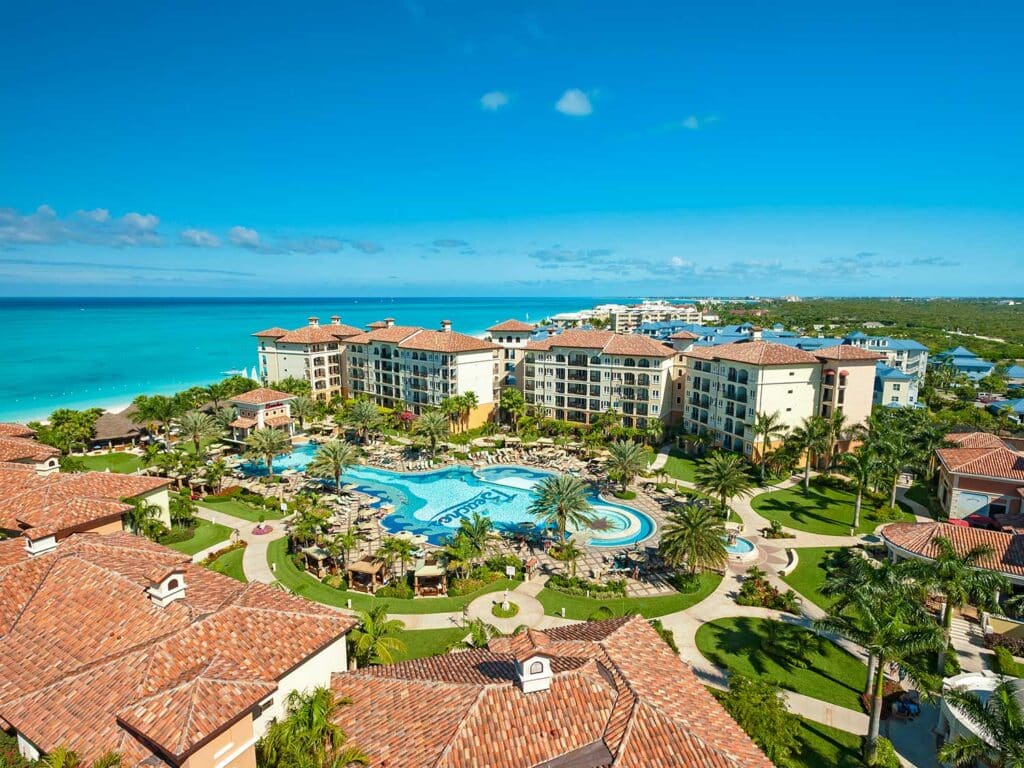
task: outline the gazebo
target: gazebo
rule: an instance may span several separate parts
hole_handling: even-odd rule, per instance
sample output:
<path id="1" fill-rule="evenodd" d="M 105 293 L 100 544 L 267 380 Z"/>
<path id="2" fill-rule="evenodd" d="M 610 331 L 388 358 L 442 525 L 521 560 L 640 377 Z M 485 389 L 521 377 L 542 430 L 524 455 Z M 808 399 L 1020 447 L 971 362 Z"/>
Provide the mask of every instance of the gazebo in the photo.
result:
<path id="1" fill-rule="evenodd" d="M 414 572 L 414 591 L 417 596 L 435 596 L 447 594 L 447 581 L 446 570 L 444 566 L 435 562 L 427 562 L 417 568 Z"/>
<path id="2" fill-rule="evenodd" d="M 378 558 L 363 558 L 348 564 L 347 569 L 349 588 L 355 591 L 361 591 L 373 594 L 379 586 L 383 586 L 385 582 L 384 572 L 386 568 L 385 560 Z"/>
<path id="3" fill-rule="evenodd" d="M 326 564 L 330 558 L 330 553 L 318 546 L 310 546 L 302 549 L 301 551 L 306 562 L 307 570 L 312 571 L 318 578 L 322 578 L 327 575 L 327 569 Z"/>

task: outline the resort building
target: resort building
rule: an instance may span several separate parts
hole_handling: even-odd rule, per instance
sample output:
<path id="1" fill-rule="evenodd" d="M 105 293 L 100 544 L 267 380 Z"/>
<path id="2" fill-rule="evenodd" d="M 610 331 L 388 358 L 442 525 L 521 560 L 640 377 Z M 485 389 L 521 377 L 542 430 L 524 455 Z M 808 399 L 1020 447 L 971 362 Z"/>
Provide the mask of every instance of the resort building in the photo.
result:
<path id="1" fill-rule="evenodd" d="M 980 358 L 974 353 L 962 346 L 958 346 L 935 355 L 932 362 L 935 366 L 948 368 L 967 377 L 972 383 L 976 383 L 993 372 L 995 367 L 994 363 Z"/>
<path id="2" fill-rule="evenodd" d="M 74 535 L 43 555 L 30 556 L 18 540 L 0 541 L 0 716 L 6 729 L 15 732 L 20 753 L 33 761 L 62 746 L 74 751 L 85 766 L 111 750 L 120 754 L 123 768 L 174 766 L 194 768 L 256 768 L 254 745 L 274 719 L 282 716 L 290 692 L 329 684 L 332 674 L 347 669 L 346 636 L 356 620 L 340 612 L 259 583 L 245 584 L 191 563 L 188 556 L 126 533 Z"/>
<path id="3" fill-rule="evenodd" d="M 500 374 L 500 347 L 493 342 L 453 331 L 450 321 L 443 320 L 439 331 L 412 326 L 399 326 L 389 317 L 366 332 L 346 339 L 348 372 L 352 396 L 365 396 L 378 405 L 390 408 L 406 408 L 417 414 L 439 405 L 447 398 L 473 392 L 478 401 L 468 417 L 468 428 L 474 428 L 486 422 L 496 406 L 496 383 Z"/>
<path id="4" fill-rule="evenodd" d="M 320 325 L 318 317 L 310 317 L 306 326 L 291 331 L 276 327 L 252 334 L 257 338 L 260 379 L 265 386 L 290 378 L 309 381 L 314 399 L 323 400 L 349 396 L 346 376 L 344 339 L 363 333 L 360 329 L 342 324 L 339 316 L 334 315 L 329 325 Z"/>
<path id="5" fill-rule="evenodd" d="M 35 440 L 35 432 L 31 429 L 22 425 L 13 423 L 0 423 L 0 462 L 20 464 L 31 468 L 40 473 L 56 472 L 59 468 L 59 462 L 60 452 L 55 448 L 40 443 Z"/>
<path id="6" fill-rule="evenodd" d="M 526 346 L 523 379 L 524 396 L 527 403 L 534 405 L 550 418 L 588 424 L 609 409 L 621 414 L 623 426 L 643 428 L 651 421 L 668 422 L 671 410 L 673 359 L 676 353 L 669 347 L 644 336 L 619 334 L 609 331 L 583 330 L 567 330 L 540 341 L 533 341 Z"/>
<path id="7" fill-rule="evenodd" d="M 166 525 L 170 525 L 168 487 L 170 479 L 101 472 L 69 473 L 49 472 L 41 474 L 29 466 L 22 464 L 0 464 L 0 533 L 9 537 L 22 537 L 21 545 L 31 554 L 49 551 L 60 541 L 75 533 L 104 533 L 124 530 L 123 515 L 132 508 L 131 501 L 137 500 L 158 510 L 158 518 Z"/>
<path id="8" fill-rule="evenodd" d="M 523 373 L 522 369 L 526 346 L 535 330 L 534 326 L 514 319 L 510 319 L 487 329 L 486 339 L 502 348 L 499 353 L 499 387 L 516 386 L 522 379 Z"/>
<path id="9" fill-rule="evenodd" d="M 779 413 L 783 426 L 793 429 L 806 418 L 817 415 L 828 418 L 835 412 L 842 412 L 850 425 L 865 423 L 871 411 L 877 354 L 848 345 L 824 347 L 813 353 L 782 344 L 758 340 L 709 347 L 692 346 L 683 353 L 686 363 L 684 383 L 684 428 L 689 433 L 711 432 L 717 446 L 754 457 L 758 448 L 752 427 L 758 413 Z"/>
<path id="10" fill-rule="evenodd" d="M 1005 681 L 1011 680 L 1012 695 L 1024 706 L 1024 679 L 1015 679 L 1002 676 L 990 670 L 965 672 L 943 679 L 942 692 L 955 688 L 971 694 L 983 702 L 987 702 L 997 687 Z M 943 695 L 939 707 L 939 716 L 935 731 L 945 744 L 961 739 L 980 738 L 994 748 L 999 745 L 993 743 L 992 736 L 959 707 L 951 703 L 947 697 Z M 977 765 L 985 765 L 987 761 L 979 760 Z"/>
<path id="11" fill-rule="evenodd" d="M 879 361 L 876 365 L 876 371 L 874 383 L 874 404 L 889 407 L 924 407 L 917 400 L 917 381 L 911 375 Z"/>
<path id="12" fill-rule="evenodd" d="M 928 347 L 912 339 L 901 339 L 884 336 L 868 336 L 858 331 L 844 337 L 843 342 L 880 354 L 884 358 L 882 362 L 889 367 L 910 376 L 911 380 L 907 388 L 905 405 L 916 405 L 918 398 L 918 390 L 924 384 L 928 362 Z"/>
<path id="13" fill-rule="evenodd" d="M 724 768 L 770 768 L 772 764 L 643 617 L 626 617 L 492 639 L 486 648 L 397 663 L 335 676 L 331 684 L 336 695 L 352 700 L 334 718 L 353 743 L 365 751 L 373 768 L 454 768 L 474 766 L 493 768 L 644 768 L 656 766 L 714 766 Z"/>
<path id="14" fill-rule="evenodd" d="M 1013 450 L 997 436 L 987 433 L 976 432 L 946 435 L 946 440 L 957 447 L 941 448 L 936 451 L 939 467 L 938 497 L 950 518 L 965 518 L 972 515 L 994 516 L 1001 514 L 1024 512 L 1022 505 L 1024 494 L 1024 454 Z"/>
<path id="15" fill-rule="evenodd" d="M 639 304 L 624 306 L 614 306 L 609 313 L 610 329 L 618 333 L 634 333 L 645 323 L 672 321 L 697 324 L 701 323 L 703 319 L 701 311 L 693 304 L 675 305 L 665 301 L 645 301 Z"/>
<path id="16" fill-rule="evenodd" d="M 997 416 L 1006 416 L 1009 420 L 1019 424 L 1024 424 L 1024 398 L 1014 398 L 1016 399 L 1002 400 L 991 403 L 986 407 L 988 411 Z"/>
<path id="17" fill-rule="evenodd" d="M 257 388 L 230 398 L 229 402 L 237 413 L 236 419 L 229 424 L 230 434 L 224 439 L 235 442 L 244 442 L 252 430 L 267 428 L 275 428 L 287 432 L 290 436 L 294 434 L 293 421 L 291 417 L 290 403 L 295 399 L 294 395 L 268 388 Z"/>

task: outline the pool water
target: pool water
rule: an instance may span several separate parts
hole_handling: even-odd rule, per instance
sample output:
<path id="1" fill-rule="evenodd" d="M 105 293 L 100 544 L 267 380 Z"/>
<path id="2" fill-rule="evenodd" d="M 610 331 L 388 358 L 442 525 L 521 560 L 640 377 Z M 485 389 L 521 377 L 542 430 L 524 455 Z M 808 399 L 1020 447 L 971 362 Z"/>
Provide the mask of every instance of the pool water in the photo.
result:
<path id="1" fill-rule="evenodd" d="M 726 538 L 726 549 L 730 554 L 737 555 L 743 555 L 748 554 L 754 551 L 755 545 L 750 541 L 742 537 L 738 537 L 730 544 Z"/>
<path id="2" fill-rule="evenodd" d="M 490 517 L 498 529 L 509 530 L 524 522 L 534 522 L 536 518 L 527 510 L 535 497 L 533 487 L 552 473 L 519 466 L 498 465 L 475 470 L 460 465 L 419 473 L 400 473 L 364 466 L 351 467 L 343 474 L 343 482 L 355 484 L 359 491 L 378 498 L 377 505 L 392 504 L 396 509 L 381 522 L 391 532 L 405 530 L 424 535 L 432 544 L 439 544 L 459 527 L 460 521 L 477 511 Z M 589 496 L 595 523 L 585 533 L 591 545 L 603 547 L 622 547 L 644 540 L 654 532 L 655 524 L 650 517 L 634 509 L 602 500 L 595 492 Z M 296 447 L 293 452 L 274 461 L 275 472 L 291 469 L 302 470 L 307 466 L 316 450 L 316 445 L 305 444 Z M 254 474 L 265 474 L 262 463 L 244 465 L 245 470 Z"/>

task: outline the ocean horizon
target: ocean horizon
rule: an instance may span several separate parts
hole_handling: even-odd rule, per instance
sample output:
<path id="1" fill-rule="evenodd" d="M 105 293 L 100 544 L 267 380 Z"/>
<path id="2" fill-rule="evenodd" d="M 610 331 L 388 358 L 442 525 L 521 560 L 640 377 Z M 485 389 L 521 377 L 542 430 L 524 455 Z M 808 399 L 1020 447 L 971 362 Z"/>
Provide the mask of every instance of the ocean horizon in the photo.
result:
<path id="1" fill-rule="evenodd" d="M 0 319 L 8 334 L 8 354 L 0 401 L 0 420 L 25 421 L 45 418 L 56 408 L 116 407 L 126 405 L 139 394 L 166 394 L 222 379 L 228 370 L 250 369 L 257 364 L 255 332 L 273 326 L 296 328 L 306 324 L 309 315 L 328 323 L 331 315 L 340 315 L 343 323 L 359 327 L 388 316 L 400 324 L 438 328 L 442 319 L 451 319 L 455 331 L 477 335 L 493 324 L 511 318 L 534 322 L 553 314 L 585 308 L 601 303 L 633 301 L 623 297 L 450 297 L 228 298 L 182 298 L 0 298 Z"/>

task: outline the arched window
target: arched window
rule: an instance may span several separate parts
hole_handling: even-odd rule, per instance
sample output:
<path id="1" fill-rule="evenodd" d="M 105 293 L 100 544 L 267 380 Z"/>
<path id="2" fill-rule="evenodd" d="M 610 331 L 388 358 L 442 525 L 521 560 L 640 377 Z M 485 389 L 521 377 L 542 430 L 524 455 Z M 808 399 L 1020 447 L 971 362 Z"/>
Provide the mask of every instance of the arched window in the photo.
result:
<path id="1" fill-rule="evenodd" d="M 623 363 L 624 367 L 636 367 L 636 361 L 631 358 L 626 358 Z"/>
<path id="2" fill-rule="evenodd" d="M 542 674 L 544 671 L 544 666 L 543 662 L 539 661 L 533 661 L 530 666 L 529 672 L 531 675 L 536 674 Z"/>
<path id="3" fill-rule="evenodd" d="M 167 584 L 167 590 L 173 590 L 179 588 L 179 583 L 177 579 L 170 579 Z"/>
<path id="4" fill-rule="evenodd" d="M 649 368 L 650 366 L 650 361 L 646 359 L 640 359 L 638 365 L 642 368 Z"/>

